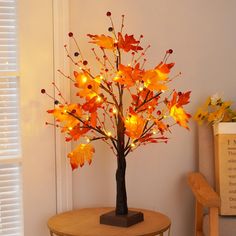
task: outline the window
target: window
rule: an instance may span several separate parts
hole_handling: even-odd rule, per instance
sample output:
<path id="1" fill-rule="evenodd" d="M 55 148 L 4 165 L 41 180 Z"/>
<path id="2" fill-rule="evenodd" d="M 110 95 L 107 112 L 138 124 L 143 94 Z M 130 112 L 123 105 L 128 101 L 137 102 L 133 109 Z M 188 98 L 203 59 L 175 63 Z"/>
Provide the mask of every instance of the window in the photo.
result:
<path id="1" fill-rule="evenodd" d="M 23 236 L 22 208 L 21 191 L 22 190 L 21 183 L 21 161 L 19 125 L 18 94 L 18 79 L 17 46 L 17 23 L 16 0 L 0 0 L 0 236 Z"/>

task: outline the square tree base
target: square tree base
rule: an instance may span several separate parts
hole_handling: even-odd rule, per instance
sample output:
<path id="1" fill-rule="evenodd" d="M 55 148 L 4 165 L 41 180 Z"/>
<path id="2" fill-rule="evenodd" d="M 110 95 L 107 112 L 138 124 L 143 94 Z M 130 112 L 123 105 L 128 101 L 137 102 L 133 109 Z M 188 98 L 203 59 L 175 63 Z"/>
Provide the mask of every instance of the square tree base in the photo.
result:
<path id="1" fill-rule="evenodd" d="M 100 216 L 100 224 L 104 224 L 109 225 L 123 227 L 128 227 L 132 225 L 136 224 L 143 221 L 144 219 L 143 213 L 141 212 L 132 211 L 128 211 L 128 214 L 126 215 L 116 215 L 115 211 L 111 211 Z"/>

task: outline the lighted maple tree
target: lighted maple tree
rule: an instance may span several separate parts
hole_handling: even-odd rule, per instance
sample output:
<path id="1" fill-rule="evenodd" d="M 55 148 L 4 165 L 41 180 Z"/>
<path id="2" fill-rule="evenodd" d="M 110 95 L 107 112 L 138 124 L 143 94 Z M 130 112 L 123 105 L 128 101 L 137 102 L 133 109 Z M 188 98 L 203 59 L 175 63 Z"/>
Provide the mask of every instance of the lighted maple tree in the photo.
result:
<path id="1" fill-rule="evenodd" d="M 95 151 L 92 145 L 92 141 L 101 140 L 108 144 L 117 157 L 118 168 L 116 173 L 117 187 L 116 214 L 123 215 L 128 213 L 125 185 L 125 180 L 126 156 L 132 151 L 142 145 L 153 143 L 167 142 L 168 138 L 166 134 L 170 132 L 171 127 L 176 124 L 188 129 L 188 122 L 190 115 L 184 111 L 183 106 L 189 103 L 190 92 L 178 92 L 170 88 L 169 84 L 174 79 L 179 77 L 180 73 L 172 77 L 169 74 L 175 63 L 167 63 L 169 56 L 173 53 L 172 49 L 167 50 L 162 61 L 153 68 L 149 69 L 145 69 L 146 57 L 145 59 L 146 52 L 151 46 L 147 46 L 144 50 L 140 45 L 140 42 L 143 37 L 142 34 L 137 40 L 133 35 L 123 34 L 124 24 L 124 17 L 122 14 L 122 22 L 120 31 L 116 33 L 111 16 L 111 12 L 106 12 L 112 24 L 108 29 L 110 36 L 102 34 L 98 35 L 87 34 L 91 43 L 98 47 L 98 51 L 92 48 L 92 51 L 100 68 L 100 74 L 93 74 L 93 66 L 84 57 L 72 32 L 68 34 L 77 47 L 77 51 L 72 56 L 65 46 L 69 58 L 74 65 L 76 69 L 73 76 L 65 75 L 62 71 L 58 70 L 64 77 L 72 81 L 77 90 L 78 102 L 74 103 L 69 103 L 65 102 L 58 88 L 54 85 L 58 92 L 62 100 L 55 100 L 55 107 L 47 112 L 54 116 L 58 126 L 66 135 L 66 141 L 82 141 L 71 153 L 67 154 L 73 170 L 84 165 L 85 162 L 91 163 L 93 155 Z M 128 65 L 122 63 L 122 59 L 125 56 L 131 59 Z M 41 92 L 47 94 L 44 88 Z"/>

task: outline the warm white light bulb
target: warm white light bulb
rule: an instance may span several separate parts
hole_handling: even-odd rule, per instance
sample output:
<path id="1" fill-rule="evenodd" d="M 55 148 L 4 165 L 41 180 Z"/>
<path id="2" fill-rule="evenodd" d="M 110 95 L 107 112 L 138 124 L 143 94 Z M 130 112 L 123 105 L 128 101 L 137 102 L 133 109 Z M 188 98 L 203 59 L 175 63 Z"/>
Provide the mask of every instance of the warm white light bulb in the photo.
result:
<path id="1" fill-rule="evenodd" d="M 113 108 L 113 113 L 116 114 L 117 114 L 117 109 L 115 108 Z"/>
<path id="2" fill-rule="evenodd" d="M 88 138 L 86 138 L 86 142 L 89 143 L 90 143 L 90 139 Z"/>
<path id="3" fill-rule="evenodd" d="M 97 102 L 101 102 L 102 100 L 102 99 L 99 95 L 96 100 Z"/>
<path id="4" fill-rule="evenodd" d="M 111 131 L 107 132 L 107 136 L 109 136 L 109 137 L 113 134 L 110 132 Z"/>
<path id="5" fill-rule="evenodd" d="M 139 91 L 143 91 L 143 87 L 139 87 Z"/>
<path id="6" fill-rule="evenodd" d="M 83 76 L 82 78 L 82 82 L 85 83 L 87 82 L 87 77 Z"/>

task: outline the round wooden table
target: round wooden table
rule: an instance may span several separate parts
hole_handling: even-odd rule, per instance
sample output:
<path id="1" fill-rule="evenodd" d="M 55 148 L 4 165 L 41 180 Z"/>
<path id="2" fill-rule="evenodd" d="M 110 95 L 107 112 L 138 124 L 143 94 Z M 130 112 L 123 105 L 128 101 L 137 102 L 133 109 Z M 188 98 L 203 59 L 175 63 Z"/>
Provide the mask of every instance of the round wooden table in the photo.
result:
<path id="1" fill-rule="evenodd" d="M 112 208 L 88 208 L 84 209 L 76 210 L 59 214 L 52 217 L 48 220 L 48 227 L 50 231 L 51 236 L 55 235 L 60 236 L 153 236 L 158 235 L 163 236 L 164 232 L 168 231 L 169 236 L 170 230 L 171 222 L 169 218 L 161 213 L 142 209 L 129 209 L 143 212 L 144 216 L 144 221 L 135 225 L 126 228 L 113 226 L 105 225 L 99 223 L 99 219 L 100 215 L 113 210 Z"/>

